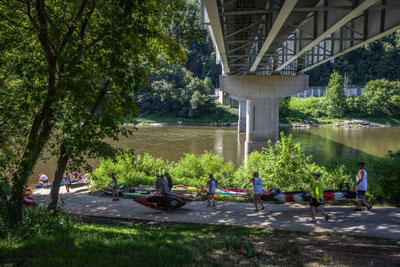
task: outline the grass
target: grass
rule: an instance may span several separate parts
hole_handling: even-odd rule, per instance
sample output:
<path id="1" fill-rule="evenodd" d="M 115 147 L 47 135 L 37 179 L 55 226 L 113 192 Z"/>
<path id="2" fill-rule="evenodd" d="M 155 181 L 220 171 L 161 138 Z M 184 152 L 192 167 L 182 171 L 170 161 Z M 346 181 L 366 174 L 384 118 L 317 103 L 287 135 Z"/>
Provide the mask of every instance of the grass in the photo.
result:
<path id="1" fill-rule="evenodd" d="M 35 238 L 23 241 L 0 240 L 0 265 L 11 266 L 149 266 L 235 266 L 243 265 L 256 266 L 272 265 L 277 266 L 298 266 L 347 265 L 345 266 L 386 263 L 390 266 L 398 264 L 399 241 L 380 239 L 373 239 L 335 235 L 313 234 L 283 231 L 271 231 L 255 228 L 246 228 L 226 226 L 216 226 L 189 224 L 181 224 L 169 226 L 140 226 L 128 227 L 124 226 L 89 224 L 76 222 L 69 231 L 58 232 L 50 236 Z M 359 253 L 362 248 L 363 257 L 359 257 Z M 353 253 L 349 253 L 350 246 Z M 372 251 L 379 251 L 378 255 Z"/>

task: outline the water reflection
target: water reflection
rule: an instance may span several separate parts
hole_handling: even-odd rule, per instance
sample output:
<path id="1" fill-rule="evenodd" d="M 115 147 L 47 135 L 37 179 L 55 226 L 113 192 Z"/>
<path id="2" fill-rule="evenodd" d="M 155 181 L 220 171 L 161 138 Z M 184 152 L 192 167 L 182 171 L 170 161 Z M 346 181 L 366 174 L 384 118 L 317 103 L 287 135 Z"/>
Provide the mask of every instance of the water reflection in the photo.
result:
<path id="1" fill-rule="evenodd" d="M 239 166 L 244 158 L 244 151 L 245 133 L 238 133 L 236 127 L 202 127 L 170 126 L 172 127 L 146 128 L 140 128 L 129 138 L 124 138 L 119 141 L 109 141 L 113 146 L 118 147 L 134 149 L 136 154 L 141 154 L 148 153 L 156 157 L 160 157 L 173 161 L 177 161 L 186 153 L 200 154 L 206 151 L 211 151 L 222 156 L 228 161 L 232 161 L 235 165 Z M 327 128 L 293 129 L 288 128 L 280 129 L 287 134 L 292 133 L 294 137 L 294 141 L 301 143 L 306 154 L 313 155 L 316 162 L 321 163 L 330 159 L 344 157 L 362 157 L 368 155 L 379 157 L 384 156 L 388 150 L 396 150 L 400 148 L 400 127 L 394 127 L 390 128 Z M 47 163 L 39 162 L 30 180 L 30 185 L 35 184 L 39 177 L 40 172 L 46 173 L 50 178 L 54 173 L 55 167 L 54 160 L 49 160 Z M 98 165 L 98 161 L 93 161 L 92 166 Z"/>

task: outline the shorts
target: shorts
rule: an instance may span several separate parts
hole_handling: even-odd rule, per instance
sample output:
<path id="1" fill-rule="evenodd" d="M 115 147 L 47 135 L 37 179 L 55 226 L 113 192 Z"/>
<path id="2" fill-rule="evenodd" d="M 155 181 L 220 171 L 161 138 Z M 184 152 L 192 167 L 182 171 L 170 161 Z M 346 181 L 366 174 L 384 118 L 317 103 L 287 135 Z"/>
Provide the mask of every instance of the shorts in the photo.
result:
<path id="1" fill-rule="evenodd" d="M 356 192 L 356 196 L 357 200 L 365 200 L 365 197 L 366 191 L 361 190 L 357 190 Z"/>
<path id="2" fill-rule="evenodd" d="M 316 198 L 312 198 L 310 202 L 310 206 L 319 207 L 321 205 L 320 200 L 319 202 Z"/>

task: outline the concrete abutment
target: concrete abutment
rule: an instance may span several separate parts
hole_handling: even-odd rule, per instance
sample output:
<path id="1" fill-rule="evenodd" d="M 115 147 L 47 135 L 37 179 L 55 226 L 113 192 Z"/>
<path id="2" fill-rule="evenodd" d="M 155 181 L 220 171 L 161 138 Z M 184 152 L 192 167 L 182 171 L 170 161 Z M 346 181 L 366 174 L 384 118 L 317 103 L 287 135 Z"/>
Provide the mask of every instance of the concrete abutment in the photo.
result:
<path id="1" fill-rule="evenodd" d="M 238 132 L 244 131 L 244 125 L 246 125 L 246 133 L 245 154 L 246 156 L 254 150 L 260 150 L 268 145 L 268 140 L 277 141 L 279 137 L 279 99 L 301 92 L 308 89 L 308 75 L 292 75 L 288 76 L 280 75 L 228 75 L 224 75 L 220 77 L 220 89 L 237 97 L 246 101 L 241 100 L 239 103 L 239 115 Z M 244 109 L 246 111 L 244 116 Z"/>

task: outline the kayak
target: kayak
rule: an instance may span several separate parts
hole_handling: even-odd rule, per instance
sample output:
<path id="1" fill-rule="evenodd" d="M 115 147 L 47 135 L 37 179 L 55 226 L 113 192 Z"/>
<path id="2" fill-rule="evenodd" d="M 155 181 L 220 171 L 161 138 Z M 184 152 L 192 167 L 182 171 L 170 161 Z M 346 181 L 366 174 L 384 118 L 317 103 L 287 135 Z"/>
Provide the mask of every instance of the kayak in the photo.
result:
<path id="1" fill-rule="evenodd" d="M 284 202 L 306 202 L 311 201 L 312 196 L 311 192 L 290 192 L 280 193 L 279 191 L 275 191 L 268 195 L 265 195 L 261 196 L 261 199 L 267 201 L 276 200 L 283 203 Z M 352 191 L 336 191 L 327 190 L 329 191 L 324 191 L 323 197 L 323 201 L 333 201 L 350 199 L 355 198 L 356 194 Z"/>
<path id="2" fill-rule="evenodd" d="M 44 188 L 44 185 L 42 184 L 38 184 L 34 187 L 39 188 Z M 47 184 L 45 188 L 51 188 L 52 186 L 52 184 Z"/>
<path id="3" fill-rule="evenodd" d="M 167 195 L 156 195 L 145 197 L 132 199 L 136 202 L 142 205 L 152 209 L 159 210 L 173 210 L 181 207 L 191 202 L 192 200 L 188 198 L 178 195 L 174 194 L 171 194 Z"/>
<path id="4" fill-rule="evenodd" d="M 144 197 L 153 196 L 153 194 L 147 193 L 135 193 L 127 192 L 123 192 L 122 195 L 127 198 L 139 198 Z"/>
<path id="5" fill-rule="evenodd" d="M 32 198 L 28 196 L 24 197 L 24 204 L 26 205 L 30 205 L 32 206 L 36 204 L 36 201 Z"/>
<path id="6" fill-rule="evenodd" d="M 30 189 L 27 189 L 24 193 L 25 196 L 28 196 L 32 194 L 34 192 Z"/>

